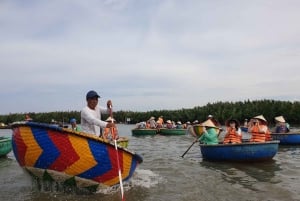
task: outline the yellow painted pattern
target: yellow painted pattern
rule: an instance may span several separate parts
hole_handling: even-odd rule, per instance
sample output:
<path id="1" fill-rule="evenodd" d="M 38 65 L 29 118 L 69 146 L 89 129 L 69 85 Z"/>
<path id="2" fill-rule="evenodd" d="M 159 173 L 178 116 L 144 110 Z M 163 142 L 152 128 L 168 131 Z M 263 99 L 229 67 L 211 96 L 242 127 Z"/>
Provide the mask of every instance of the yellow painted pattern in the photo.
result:
<path id="1" fill-rule="evenodd" d="M 125 152 L 124 151 L 122 155 L 123 159 L 123 170 L 122 167 L 120 167 L 121 169 L 122 180 L 129 176 L 132 160 L 132 156 Z M 118 173 L 117 171 L 117 176 L 114 178 L 103 183 L 106 185 L 111 186 L 116 184 L 120 182 L 119 181 Z"/>
<path id="2" fill-rule="evenodd" d="M 69 139 L 74 149 L 78 155 L 79 156 L 79 160 L 74 163 L 70 166 L 63 172 L 67 173 L 65 174 L 76 175 L 80 174 L 97 165 L 97 163 L 94 158 L 89 147 L 87 139 L 73 135 L 69 135 Z"/>
<path id="3" fill-rule="evenodd" d="M 20 134 L 27 147 L 27 149 L 25 155 L 25 161 L 24 159 L 25 164 L 23 165 L 31 167 L 29 166 L 32 166 L 33 167 L 43 151 L 39 145 L 36 141 L 34 137 L 30 127 L 20 127 Z"/>

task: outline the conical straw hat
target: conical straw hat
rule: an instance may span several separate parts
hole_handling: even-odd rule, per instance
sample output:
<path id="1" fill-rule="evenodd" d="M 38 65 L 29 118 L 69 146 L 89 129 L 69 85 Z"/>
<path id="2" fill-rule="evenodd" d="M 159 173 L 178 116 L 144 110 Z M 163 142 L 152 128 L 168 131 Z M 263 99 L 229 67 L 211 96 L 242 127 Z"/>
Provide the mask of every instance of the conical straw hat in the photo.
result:
<path id="1" fill-rule="evenodd" d="M 210 127 L 217 128 L 214 124 L 209 118 L 208 120 L 204 121 L 201 125 L 203 126 Z"/>
<path id="2" fill-rule="evenodd" d="M 263 115 L 259 115 L 252 118 L 257 119 L 259 119 L 263 121 L 267 122 L 267 121 L 264 117 Z"/>
<path id="3" fill-rule="evenodd" d="M 279 116 L 275 117 L 275 120 L 279 122 L 285 123 L 285 118 L 284 120 L 283 116 Z"/>

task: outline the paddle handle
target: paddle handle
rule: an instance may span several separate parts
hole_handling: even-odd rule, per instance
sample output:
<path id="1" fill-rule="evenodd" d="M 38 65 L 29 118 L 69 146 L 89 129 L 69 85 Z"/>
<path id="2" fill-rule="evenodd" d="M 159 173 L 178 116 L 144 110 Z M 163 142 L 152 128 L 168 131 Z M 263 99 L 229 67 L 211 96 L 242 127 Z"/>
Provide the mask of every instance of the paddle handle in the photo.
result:
<path id="1" fill-rule="evenodd" d="M 188 148 L 183 154 L 181 157 L 183 158 L 184 156 L 191 148 L 197 141 L 195 140 Z"/>

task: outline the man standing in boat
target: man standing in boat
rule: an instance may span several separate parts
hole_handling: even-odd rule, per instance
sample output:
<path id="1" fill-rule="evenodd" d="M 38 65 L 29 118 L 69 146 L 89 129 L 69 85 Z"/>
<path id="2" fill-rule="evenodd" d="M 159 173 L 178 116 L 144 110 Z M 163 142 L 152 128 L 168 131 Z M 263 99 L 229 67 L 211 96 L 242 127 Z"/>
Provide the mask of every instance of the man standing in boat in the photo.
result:
<path id="1" fill-rule="evenodd" d="M 98 136 L 101 134 L 100 130 L 104 128 L 108 128 L 115 127 L 115 124 L 112 122 L 106 122 L 101 120 L 101 113 L 108 114 L 112 113 L 111 109 L 112 105 L 111 99 L 107 101 L 107 108 L 99 106 L 98 105 L 98 98 L 100 98 L 100 96 L 94 90 L 90 90 L 86 95 L 87 106 L 82 109 L 81 114 L 81 125 L 82 131 L 87 133 L 94 134 Z"/>

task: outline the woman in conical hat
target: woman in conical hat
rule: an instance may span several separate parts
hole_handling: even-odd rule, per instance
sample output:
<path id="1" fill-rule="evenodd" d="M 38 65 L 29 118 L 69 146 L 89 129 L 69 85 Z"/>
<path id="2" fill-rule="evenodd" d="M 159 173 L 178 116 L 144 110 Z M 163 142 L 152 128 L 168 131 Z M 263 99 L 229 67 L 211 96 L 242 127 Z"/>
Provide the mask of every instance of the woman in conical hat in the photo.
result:
<path id="1" fill-rule="evenodd" d="M 264 117 L 263 115 L 259 115 L 252 118 L 254 119 L 258 119 L 264 121 L 266 124 L 267 122 L 267 121 Z"/>
<path id="2" fill-rule="evenodd" d="M 274 120 L 278 122 L 285 123 L 286 122 L 283 116 L 278 116 L 273 119 L 276 119 Z"/>
<path id="3" fill-rule="evenodd" d="M 214 125 L 212 121 L 208 119 L 209 120 L 207 120 L 201 124 L 203 127 L 203 133 L 198 140 L 199 141 L 205 144 L 218 144 L 218 134 L 216 130 L 217 127 Z"/>
<path id="4" fill-rule="evenodd" d="M 287 123 L 286 122 L 283 116 L 278 116 L 274 118 L 276 122 L 275 129 L 275 131 L 273 132 L 278 133 L 285 133 L 289 132 L 289 124 Z"/>
<path id="5" fill-rule="evenodd" d="M 267 125 L 268 122 L 267 121 L 264 117 L 263 115 L 259 115 L 254 117 L 250 120 L 250 127 L 248 128 L 248 132 L 252 134 L 250 142 L 263 142 L 272 140 L 270 133 L 271 133 Z"/>

